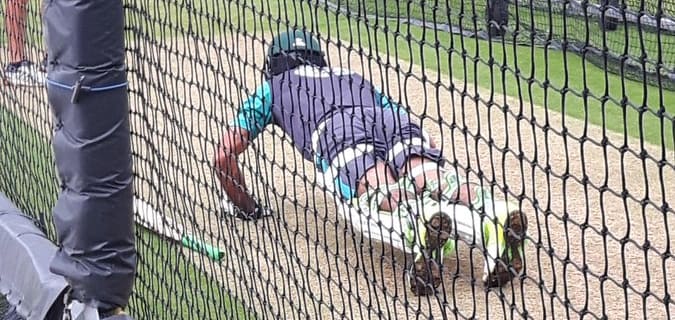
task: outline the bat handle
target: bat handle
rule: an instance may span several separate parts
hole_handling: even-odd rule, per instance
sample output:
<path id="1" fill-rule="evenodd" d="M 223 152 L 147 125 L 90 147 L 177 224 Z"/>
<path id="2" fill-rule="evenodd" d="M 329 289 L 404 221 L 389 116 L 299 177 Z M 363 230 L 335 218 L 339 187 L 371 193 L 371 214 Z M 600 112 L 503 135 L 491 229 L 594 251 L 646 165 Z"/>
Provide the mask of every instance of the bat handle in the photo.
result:
<path id="1" fill-rule="evenodd" d="M 206 255 L 211 259 L 215 261 L 220 261 L 224 256 L 224 252 L 218 248 L 203 242 L 191 236 L 183 236 L 181 241 L 182 245 L 198 252 L 202 253 Z"/>

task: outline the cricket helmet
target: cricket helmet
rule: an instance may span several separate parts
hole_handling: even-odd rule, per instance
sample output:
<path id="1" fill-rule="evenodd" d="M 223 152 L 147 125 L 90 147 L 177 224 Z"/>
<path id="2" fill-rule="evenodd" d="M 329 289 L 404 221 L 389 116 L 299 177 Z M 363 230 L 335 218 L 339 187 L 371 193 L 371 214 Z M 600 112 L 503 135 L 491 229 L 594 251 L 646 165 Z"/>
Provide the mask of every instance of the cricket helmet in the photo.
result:
<path id="1" fill-rule="evenodd" d="M 318 40 L 311 32 L 295 29 L 291 29 L 281 33 L 274 37 L 268 49 L 265 64 L 268 78 L 303 65 L 309 64 L 321 67 L 327 66 Z"/>

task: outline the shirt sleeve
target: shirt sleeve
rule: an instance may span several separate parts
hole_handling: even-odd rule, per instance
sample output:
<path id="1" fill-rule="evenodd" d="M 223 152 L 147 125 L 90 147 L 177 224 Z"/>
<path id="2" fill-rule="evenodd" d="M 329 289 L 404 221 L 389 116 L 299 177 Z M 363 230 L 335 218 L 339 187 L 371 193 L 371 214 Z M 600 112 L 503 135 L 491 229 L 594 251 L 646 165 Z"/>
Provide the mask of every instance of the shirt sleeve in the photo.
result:
<path id="1" fill-rule="evenodd" d="M 257 88 L 254 94 L 250 96 L 243 102 L 238 111 L 236 117 L 231 124 L 231 126 L 242 128 L 248 131 L 251 139 L 255 138 L 272 120 L 272 95 L 270 86 L 268 82 L 265 82 L 264 84 Z"/>

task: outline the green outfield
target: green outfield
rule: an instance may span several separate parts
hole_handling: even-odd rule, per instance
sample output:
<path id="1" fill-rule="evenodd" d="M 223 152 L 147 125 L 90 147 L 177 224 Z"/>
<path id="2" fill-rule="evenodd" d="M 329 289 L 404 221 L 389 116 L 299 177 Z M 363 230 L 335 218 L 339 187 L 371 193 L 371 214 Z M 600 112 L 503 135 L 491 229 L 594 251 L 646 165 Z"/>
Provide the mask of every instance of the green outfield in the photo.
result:
<path id="1" fill-rule="evenodd" d="M 537 47 L 518 46 L 469 38 L 408 25 L 395 25 L 388 21 L 389 32 L 382 32 L 384 19 L 371 20 L 366 23 L 363 18 L 349 17 L 329 11 L 316 9 L 316 5 L 308 3 L 288 3 L 272 0 L 255 0 L 242 3 L 236 1 L 227 3 L 197 2 L 188 8 L 178 4 L 158 6 L 155 2 L 145 0 L 144 5 L 138 4 L 142 11 L 127 13 L 131 23 L 142 31 L 158 37 L 167 37 L 178 34 L 177 30 L 189 30 L 191 25 L 204 30 L 203 36 L 214 37 L 227 32 L 245 32 L 258 35 L 268 34 L 296 23 L 321 32 L 324 38 L 348 40 L 357 46 L 398 57 L 430 70 L 441 72 L 468 84 L 510 96 L 605 128 L 612 131 L 638 138 L 655 145 L 664 145 L 672 149 L 674 145 L 675 92 L 625 79 L 617 75 L 606 72 L 575 54 Z M 392 28 L 400 28 L 400 34 L 411 33 L 413 41 L 392 35 Z M 140 21 L 136 14 L 153 13 L 154 20 Z M 589 35 L 598 33 L 598 24 L 589 22 Z M 421 14 L 418 3 L 402 9 Z M 518 113 L 521 106 L 510 105 L 511 112 Z M 610 35 L 618 39 L 625 36 L 622 31 Z M 540 23 L 545 19 L 538 13 L 539 17 L 528 18 Z M 433 44 L 436 40 L 441 48 L 437 51 Z M 169 15 L 157 15 L 156 12 L 169 12 Z M 419 45 L 422 39 L 432 44 Z M 373 2 L 365 2 L 373 10 Z M 499 103 L 503 99 L 494 97 Z M 529 109 L 527 104 L 521 108 Z M 208 17 L 203 12 L 211 13 Z"/>
<path id="2" fill-rule="evenodd" d="M 242 304 L 230 298 L 230 291 L 220 283 L 207 271 L 202 269 L 205 265 L 185 255 L 178 246 L 167 242 L 155 234 L 139 228 L 136 237 L 139 256 L 138 275 L 136 279 L 134 295 L 130 307 L 136 319 L 215 319 L 226 318 L 249 319 L 253 318 Z"/>
<path id="3" fill-rule="evenodd" d="M 251 318 L 244 307 L 230 298 L 227 289 L 205 270 L 197 266 L 191 257 L 185 255 L 180 246 L 165 240 L 155 234 L 137 227 L 137 247 L 139 251 L 138 274 L 131 303 L 132 314 L 138 319 L 154 319 L 170 317 L 176 319 L 214 319 L 224 316 L 223 309 L 232 313 L 226 316 L 238 316 L 242 318 Z M 51 146 L 46 138 L 0 105 L 0 174 L 0 189 L 26 213 L 37 218 L 48 228 L 48 234 L 51 239 L 55 239 L 55 233 L 51 221 L 51 212 L 57 197 L 58 187 Z M 217 305 L 206 305 L 205 301 L 220 301 Z"/>
<path id="4" fill-rule="evenodd" d="M 594 16 L 587 18 L 577 15 L 570 14 L 566 16 L 559 12 L 562 8 L 560 4 L 549 11 L 529 9 L 524 3 L 519 6 L 509 5 L 509 29 L 519 31 L 509 34 L 506 38 L 526 45 L 533 43 L 532 34 L 536 33 L 535 44 L 542 44 L 550 34 L 553 40 L 561 41 L 565 37 L 570 41 L 587 39 L 593 46 L 601 47 L 604 39 L 609 52 L 616 53 L 623 53 L 626 48 L 626 54 L 637 59 L 644 53 L 640 48 L 644 47 L 646 56 L 652 60 L 657 60 L 659 41 L 662 45 L 664 54 L 675 44 L 675 34 L 650 32 L 644 26 L 642 31 L 634 24 L 620 25 L 616 31 L 610 32 L 604 32 L 599 23 L 599 18 Z M 487 2 L 476 2 L 464 0 L 450 0 L 435 7 L 431 4 L 427 6 L 423 6 L 418 3 L 407 4 L 382 0 L 368 0 L 364 1 L 348 0 L 345 5 L 352 10 L 360 10 L 370 14 L 393 17 L 410 18 L 422 20 L 428 23 L 447 24 L 458 26 L 462 26 L 465 31 L 471 31 L 475 32 L 485 30 L 486 22 L 486 8 Z M 644 12 L 654 15 L 658 12 L 654 1 L 646 1 Z M 675 17 L 675 11 L 666 7 L 663 12 L 664 16 Z M 627 9 L 636 12 L 640 10 L 635 4 L 627 3 Z M 663 57 L 666 62 L 674 63 L 675 56 L 671 55 Z M 543 6 L 546 2 L 541 0 L 538 5 Z M 664 46 L 669 43 L 671 47 Z M 569 5 L 568 10 L 573 6 Z"/>

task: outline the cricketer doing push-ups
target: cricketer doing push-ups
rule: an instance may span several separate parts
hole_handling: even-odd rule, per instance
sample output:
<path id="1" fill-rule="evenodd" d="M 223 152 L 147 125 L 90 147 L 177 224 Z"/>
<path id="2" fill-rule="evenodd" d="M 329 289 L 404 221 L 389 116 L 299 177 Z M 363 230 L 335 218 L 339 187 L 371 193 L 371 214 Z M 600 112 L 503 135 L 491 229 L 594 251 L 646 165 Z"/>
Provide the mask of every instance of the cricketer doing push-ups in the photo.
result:
<path id="1" fill-rule="evenodd" d="M 291 29 L 274 37 L 265 61 L 265 82 L 244 101 L 218 148 L 215 165 L 221 185 L 226 194 L 224 205 L 229 213 L 243 219 L 255 219 L 265 216 L 266 212 L 248 192 L 236 158 L 267 125 L 277 125 L 290 137 L 295 147 L 307 161 L 312 161 L 325 188 L 334 194 L 340 213 L 367 237 L 392 244 L 394 248 L 413 253 L 414 257 L 406 278 L 412 291 L 419 295 L 432 294 L 441 282 L 441 265 L 443 258 L 455 251 L 456 239 L 462 239 L 485 250 L 483 283 L 490 287 L 504 285 L 523 272 L 523 244 L 527 228 L 526 216 L 515 203 L 493 199 L 489 190 L 468 182 L 453 169 L 445 168 L 443 155 L 430 138 L 402 107 L 392 102 L 366 79 L 350 70 L 328 66 L 318 41 L 311 33 Z"/>

